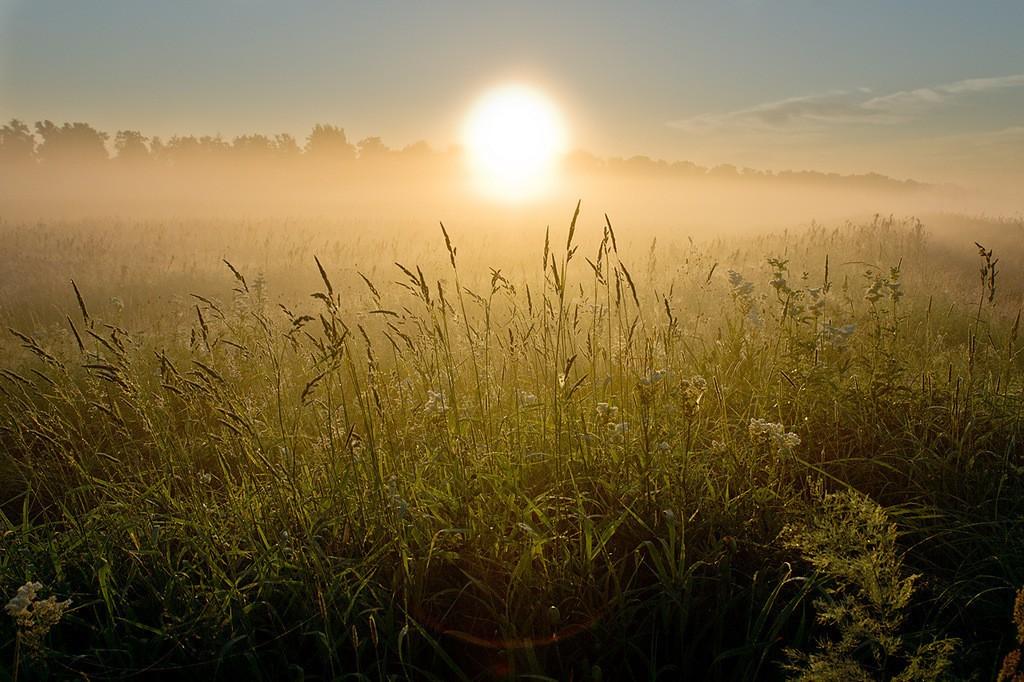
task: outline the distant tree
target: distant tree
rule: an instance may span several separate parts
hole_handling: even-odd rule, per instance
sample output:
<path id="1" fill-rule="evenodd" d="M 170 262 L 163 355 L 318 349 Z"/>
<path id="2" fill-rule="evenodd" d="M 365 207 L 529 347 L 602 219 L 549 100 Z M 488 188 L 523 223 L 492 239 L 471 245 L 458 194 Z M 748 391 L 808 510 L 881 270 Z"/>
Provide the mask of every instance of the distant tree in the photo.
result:
<path id="1" fill-rule="evenodd" d="M 333 125 L 317 124 L 307 139 L 305 150 L 309 157 L 316 160 L 322 160 L 347 161 L 355 158 L 355 147 L 348 142 L 344 129 Z"/>
<path id="2" fill-rule="evenodd" d="M 183 136 L 175 135 L 170 138 L 164 146 L 164 155 L 167 160 L 173 163 L 179 163 L 197 159 L 200 155 L 199 148 L 199 142 L 197 138 L 193 136 Z"/>
<path id="3" fill-rule="evenodd" d="M 566 156 L 565 162 L 567 167 L 573 171 L 586 173 L 598 171 L 604 168 L 605 162 L 589 152 L 582 150 L 574 150 Z"/>
<path id="4" fill-rule="evenodd" d="M 678 175 L 690 176 L 695 175 L 701 175 L 705 174 L 707 169 L 688 161 L 678 161 L 671 164 L 672 171 Z"/>
<path id="5" fill-rule="evenodd" d="M 265 135 L 258 134 L 240 136 L 235 138 L 232 143 L 231 148 L 233 158 L 248 161 L 253 161 L 266 160 L 272 157 L 275 150 L 275 145 L 273 141 Z"/>
<path id="6" fill-rule="evenodd" d="M 198 140 L 198 145 L 197 149 L 201 157 L 206 160 L 213 160 L 227 157 L 231 148 L 229 143 L 218 134 L 214 136 L 201 136 Z"/>
<path id="7" fill-rule="evenodd" d="M 295 138 L 289 134 L 285 133 L 276 135 L 273 142 L 275 155 L 281 159 L 291 159 L 296 158 L 300 155 L 301 150 Z"/>
<path id="8" fill-rule="evenodd" d="M 408 145 L 407 145 L 401 149 L 400 154 L 406 158 L 426 158 L 433 155 L 434 151 L 426 141 L 421 140 Z"/>
<path id="9" fill-rule="evenodd" d="M 37 150 L 37 157 L 44 162 L 95 162 L 107 160 L 108 154 L 105 145 L 108 135 L 95 129 L 88 124 L 79 122 L 73 123 L 65 123 L 59 127 L 50 120 L 35 123 L 36 131 L 42 140 Z"/>
<path id="10" fill-rule="evenodd" d="M 737 168 L 731 164 L 721 164 L 711 168 L 708 172 L 708 176 L 723 178 L 735 178 L 738 174 Z"/>
<path id="11" fill-rule="evenodd" d="M 364 160 L 379 159 L 383 158 L 389 154 L 391 150 L 383 143 L 380 137 L 367 137 L 360 141 L 358 145 L 359 159 Z"/>
<path id="12" fill-rule="evenodd" d="M 135 163 L 150 159 L 150 149 L 147 145 L 149 140 L 138 131 L 128 130 L 123 130 L 116 133 L 114 141 L 114 146 L 116 154 L 116 159 L 121 162 Z"/>
<path id="13" fill-rule="evenodd" d="M 150 157 L 156 160 L 161 161 L 166 159 L 167 149 L 161 138 L 157 136 L 153 136 L 149 142 Z"/>
<path id="14" fill-rule="evenodd" d="M 35 157 L 35 138 L 27 124 L 17 119 L 12 119 L 9 123 L 0 128 L 0 163 L 28 163 L 33 161 Z"/>
<path id="15" fill-rule="evenodd" d="M 666 170 L 669 166 L 665 161 L 652 159 L 644 155 L 635 155 L 627 159 L 609 159 L 609 168 L 614 171 L 630 174 L 655 174 Z"/>
<path id="16" fill-rule="evenodd" d="M 164 147 L 163 155 L 170 161 L 174 163 L 185 163 L 208 162 L 227 158 L 231 150 L 231 145 L 218 136 L 203 136 L 198 138 L 194 136 L 174 136 L 169 139 Z"/>

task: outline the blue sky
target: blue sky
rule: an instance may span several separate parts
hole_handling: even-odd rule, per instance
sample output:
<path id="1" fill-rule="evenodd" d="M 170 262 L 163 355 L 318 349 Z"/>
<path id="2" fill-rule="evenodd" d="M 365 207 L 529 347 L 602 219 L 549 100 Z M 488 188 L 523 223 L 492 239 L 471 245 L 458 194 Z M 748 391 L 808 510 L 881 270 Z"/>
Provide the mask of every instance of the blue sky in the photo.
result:
<path id="1" fill-rule="evenodd" d="M 572 125 L 575 145 L 602 155 L 642 155 L 772 168 L 815 168 L 845 172 L 879 171 L 896 175 L 962 181 L 1024 175 L 1024 2 L 857 2 L 722 0 L 717 2 L 577 3 L 432 3 L 227 0 L 208 2 L 0 0 L 0 118 L 86 120 L 104 129 L 135 128 L 151 134 L 289 132 L 301 137 L 317 120 L 344 125 L 354 138 L 378 134 L 395 147 L 423 138 L 440 147 L 455 141 L 462 114 L 477 92 L 504 79 L 527 80 L 545 89 L 563 106 Z"/>

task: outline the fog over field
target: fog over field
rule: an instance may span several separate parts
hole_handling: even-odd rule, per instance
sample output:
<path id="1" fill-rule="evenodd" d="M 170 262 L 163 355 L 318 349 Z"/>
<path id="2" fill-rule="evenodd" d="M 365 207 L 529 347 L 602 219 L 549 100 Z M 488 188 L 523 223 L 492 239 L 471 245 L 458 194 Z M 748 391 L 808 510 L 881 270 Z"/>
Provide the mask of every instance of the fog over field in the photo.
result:
<path id="1" fill-rule="evenodd" d="M 1024 51 L 1024 5 L 998 2 L 695 2 L 337 3 L 0 0 L 0 605 L 0 680 L 758 680 L 843 681 L 1024 680 Z"/>

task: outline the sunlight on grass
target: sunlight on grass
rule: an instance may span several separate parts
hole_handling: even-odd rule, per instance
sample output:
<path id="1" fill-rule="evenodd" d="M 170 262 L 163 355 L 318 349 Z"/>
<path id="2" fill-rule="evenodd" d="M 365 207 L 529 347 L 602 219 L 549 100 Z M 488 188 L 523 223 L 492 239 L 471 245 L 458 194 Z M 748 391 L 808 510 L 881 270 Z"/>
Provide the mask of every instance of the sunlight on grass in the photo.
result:
<path id="1" fill-rule="evenodd" d="M 102 239 L 35 227 L 33 244 L 78 252 L 80 271 L 55 302 L 61 313 L 18 326 L 0 346 L 0 593 L 13 604 L 0 628 L 0 671 L 115 676 L 147 671 L 146 662 L 207 673 L 451 679 L 558 672 L 589 680 L 699 673 L 733 680 L 831 672 L 883 679 L 920 679 L 918 672 L 992 670 L 1010 648 L 1010 607 L 1024 561 L 1021 437 L 1022 381 L 1019 330 L 1021 282 L 1002 273 L 1024 255 L 1018 247 L 948 249 L 917 221 L 887 219 L 725 240 L 639 243 L 608 220 L 576 213 L 568 226 L 518 250 L 512 269 L 491 269 L 490 237 L 448 229 L 399 244 L 332 242 L 309 226 L 265 237 L 247 222 L 222 227 L 247 262 L 230 259 L 181 279 L 168 252 L 122 246 L 147 267 L 145 283 L 117 284 L 96 250 L 129 242 L 130 223 L 99 228 Z M 31 254 L 23 248 L 10 264 L 30 278 Z M 20 245 L 20 227 L 7 225 L 3 239 Z M 981 241 L 1002 228 L 975 223 Z"/>

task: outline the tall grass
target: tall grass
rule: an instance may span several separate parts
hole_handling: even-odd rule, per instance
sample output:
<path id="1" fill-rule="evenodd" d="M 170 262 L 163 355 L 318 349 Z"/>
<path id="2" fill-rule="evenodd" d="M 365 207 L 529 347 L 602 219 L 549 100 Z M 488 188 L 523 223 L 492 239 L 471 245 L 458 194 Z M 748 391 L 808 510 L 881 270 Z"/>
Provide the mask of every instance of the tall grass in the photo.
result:
<path id="1" fill-rule="evenodd" d="M 355 270 L 321 252 L 304 264 L 316 283 L 309 297 L 275 297 L 273 281 L 228 258 L 222 263 L 226 294 L 183 294 L 174 301 L 97 305 L 69 271 L 63 321 L 12 329 L 0 386 L 0 594 L 13 596 L 27 580 L 72 604 L 32 653 L 19 645 L 29 635 L 14 617 L 0 624 L 0 672 L 21 676 L 110 676 L 475 679 L 774 678 L 818 665 L 891 679 L 994 674 L 1014 639 L 1007 620 L 1015 589 L 1024 583 L 1020 274 L 970 242 L 964 256 L 932 241 L 920 222 L 891 219 L 725 242 L 653 244 L 643 253 L 609 220 L 585 230 L 577 207 L 566 232 L 550 231 L 524 266 L 498 270 L 458 249 L 459 233 L 441 227 L 430 240 L 437 250 L 428 263 L 372 261 Z"/>

